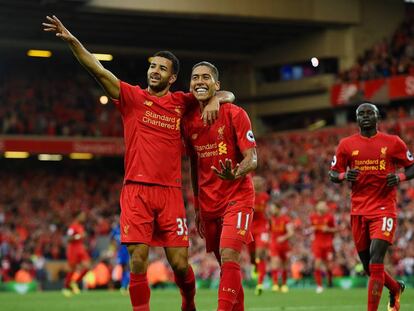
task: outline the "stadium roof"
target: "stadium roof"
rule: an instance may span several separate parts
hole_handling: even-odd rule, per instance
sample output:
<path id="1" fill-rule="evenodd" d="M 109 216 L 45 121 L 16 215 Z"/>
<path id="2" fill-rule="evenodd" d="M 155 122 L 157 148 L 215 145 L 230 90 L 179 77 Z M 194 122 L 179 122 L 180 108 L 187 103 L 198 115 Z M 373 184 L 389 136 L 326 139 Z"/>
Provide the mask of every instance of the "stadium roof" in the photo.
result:
<path id="1" fill-rule="evenodd" d="M 248 58 L 256 51 L 267 47 L 280 45 L 287 40 L 298 37 L 303 34 L 323 29 L 326 25 L 311 23 L 293 23 L 218 16 L 156 14 L 133 11 L 117 11 L 84 6 L 85 0 L 12 0 L 0 0 L 0 5 L 2 13 L 0 17 L 0 47 L 32 47 L 36 44 L 38 48 L 64 47 L 61 43 L 49 34 L 42 31 L 41 24 L 47 14 L 56 14 L 76 36 L 89 47 L 92 45 L 97 46 L 111 48 L 127 54 L 145 54 L 160 49 L 169 49 L 190 55 L 204 51 L 205 55 L 215 56 L 220 59 L 234 60 Z"/>

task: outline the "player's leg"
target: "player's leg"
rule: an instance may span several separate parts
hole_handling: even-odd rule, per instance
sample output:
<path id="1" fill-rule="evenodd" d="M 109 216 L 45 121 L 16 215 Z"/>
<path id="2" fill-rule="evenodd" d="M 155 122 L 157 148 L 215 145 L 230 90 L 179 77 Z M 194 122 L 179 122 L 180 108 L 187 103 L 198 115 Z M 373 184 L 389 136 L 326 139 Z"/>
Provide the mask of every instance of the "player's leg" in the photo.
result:
<path id="1" fill-rule="evenodd" d="M 190 311 L 195 310 L 195 306 L 194 299 L 196 290 L 195 285 L 195 278 L 194 273 L 191 266 L 188 262 L 188 247 L 166 247 L 165 252 L 169 263 L 173 269 L 174 273 L 175 282 L 179 289 L 182 297 L 182 307 L 181 307 L 183 311 Z"/>
<path id="2" fill-rule="evenodd" d="M 218 303 L 218 311 L 229 311 L 233 310 L 233 306 L 236 304 L 239 292 L 242 286 L 242 282 L 240 264 L 240 251 L 230 248 L 226 247 L 220 249 L 221 261 L 221 277 L 219 286 Z"/>
<path id="3" fill-rule="evenodd" d="M 314 266 L 314 279 L 317 286 L 316 289 L 316 293 L 322 293 L 323 291 L 322 277 L 323 271 L 323 263 L 321 257 L 315 257 Z"/>
<path id="4" fill-rule="evenodd" d="M 256 289 L 255 294 L 260 296 L 263 290 L 263 282 L 266 275 L 266 270 L 267 252 L 265 248 L 261 247 L 260 247 L 256 249 L 256 261 L 258 277 Z"/>
<path id="5" fill-rule="evenodd" d="M 147 278 L 148 257 L 149 251 L 149 246 L 146 244 L 139 243 L 141 244 L 130 244 L 126 246 L 130 255 L 130 281 L 129 290 L 131 303 L 134 311 L 149 311 L 150 290 Z"/>
<path id="6" fill-rule="evenodd" d="M 288 273 L 289 263 L 287 259 L 287 257 L 286 255 L 282 257 L 281 267 L 282 265 L 281 282 L 282 282 L 281 291 L 282 293 L 286 293 L 290 290 L 289 289 L 287 285 L 287 277 Z"/>
<path id="7" fill-rule="evenodd" d="M 243 247 L 251 242 L 253 238 L 250 231 L 253 214 L 253 209 L 248 207 L 239 206 L 233 205 L 231 210 L 227 210 L 223 218 L 222 231 L 220 241 L 221 269 L 221 276 L 218 295 L 218 310 L 244 310 L 244 303 L 242 283 L 242 278 L 240 266 L 240 254 Z"/>
<path id="8" fill-rule="evenodd" d="M 281 259 L 279 255 L 273 251 L 272 250 L 271 257 L 271 270 L 273 286 L 272 287 L 272 291 L 276 292 L 280 290 L 279 281 L 279 276 L 281 276 L 282 264 Z"/>

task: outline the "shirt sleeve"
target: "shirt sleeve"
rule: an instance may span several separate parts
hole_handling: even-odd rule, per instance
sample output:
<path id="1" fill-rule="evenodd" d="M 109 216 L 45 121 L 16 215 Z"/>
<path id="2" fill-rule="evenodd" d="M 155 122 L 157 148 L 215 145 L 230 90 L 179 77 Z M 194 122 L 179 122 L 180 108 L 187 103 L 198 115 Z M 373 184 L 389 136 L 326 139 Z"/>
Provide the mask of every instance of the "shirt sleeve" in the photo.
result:
<path id="1" fill-rule="evenodd" d="M 187 93 L 179 91 L 178 92 L 174 92 L 174 96 L 175 95 L 177 100 L 183 105 L 184 112 L 188 111 L 188 109 L 197 105 L 198 105 L 198 102 L 195 97 L 192 93 Z"/>
<path id="2" fill-rule="evenodd" d="M 405 143 L 397 135 L 396 137 L 396 141 L 393 156 L 394 161 L 398 167 L 406 167 L 410 166 L 414 164 L 414 158 L 410 151 L 408 149 Z"/>
<path id="3" fill-rule="evenodd" d="M 133 105 L 135 101 L 136 103 L 136 94 L 137 90 L 141 91 L 142 89 L 138 86 L 133 86 L 125 82 L 121 81 L 120 82 L 120 96 L 118 100 L 116 99 L 112 99 L 114 103 L 117 108 L 121 113 L 123 116 Z"/>
<path id="4" fill-rule="evenodd" d="M 233 119 L 233 125 L 236 135 L 237 139 L 237 143 L 241 152 L 243 152 L 248 149 L 256 147 L 255 138 L 251 127 L 251 123 L 247 113 L 241 108 L 237 110 L 234 110 Z"/>
<path id="5" fill-rule="evenodd" d="M 341 173 L 346 171 L 348 164 L 348 157 L 343 141 L 341 141 L 338 146 L 336 152 L 336 153 L 333 158 L 331 164 L 331 170 L 336 171 Z"/>

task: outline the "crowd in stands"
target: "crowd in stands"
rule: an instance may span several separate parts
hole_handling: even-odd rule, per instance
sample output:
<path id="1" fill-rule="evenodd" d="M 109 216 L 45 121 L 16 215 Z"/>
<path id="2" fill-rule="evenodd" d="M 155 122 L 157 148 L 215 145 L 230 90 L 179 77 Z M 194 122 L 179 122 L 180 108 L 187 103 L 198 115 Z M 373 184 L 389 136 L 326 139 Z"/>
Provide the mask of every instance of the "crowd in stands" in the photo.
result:
<path id="1" fill-rule="evenodd" d="M 111 227 L 117 225 L 117 215 L 119 211 L 119 194 L 122 182 L 122 164 L 120 160 L 118 168 L 98 167 L 94 164 L 77 167 L 72 164 L 58 168 L 29 166 L 25 168 L 7 165 L 0 172 L 2 183 L 0 190 L 0 239 L 1 281 L 13 280 L 21 267 L 31 265 L 33 273 L 41 280 L 47 278 L 45 263 L 51 260 L 65 260 L 66 229 L 77 211 L 84 210 L 88 215 L 86 226 L 88 235 L 86 243 L 95 262 L 105 261 L 115 263 L 115 252 L 109 239 Z M 335 237 L 335 248 L 334 275 L 339 276 L 355 275 L 359 273 L 357 256 L 352 240 L 349 219 L 349 188 L 346 184 L 338 185 L 329 182 L 327 176 L 330 161 L 340 137 L 348 135 L 356 130 L 355 125 L 345 128 L 335 128 L 309 132 L 302 131 L 271 135 L 258 140 L 259 166 L 257 173 L 266 178 L 269 193 L 294 220 L 295 234 L 292 242 L 291 263 L 296 270 L 295 274 L 298 278 L 311 275 L 313 259 L 309 250 L 312 237 L 308 217 L 317 201 L 325 199 L 334 214 L 339 230 Z M 396 241 L 388 260 L 393 273 L 400 275 L 414 275 L 414 189 L 412 181 L 399 186 L 399 224 Z M 192 208 L 192 198 L 188 173 L 188 162 L 184 161 L 184 195 L 188 209 L 189 226 L 191 239 L 191 259 L 198 279 L 217 279 L 219 270 L 214 257 L 205 255 L 204 242 L 196 233 Z M 399 128 L 400 134 L 410 147 L 414 145 L 414 122 L 404 122 Z M 166 263 L 162 248 L 152 252 L 151 261 Z M 245 278 L 251 278 L 248 251 L 243 254 Z M 387 122 L 384 130 L 389 132 L 395 130 L 395 123 Z"/>
<path id="2" fill-rule="evenodd" d="M 352 67 L 340 73 L 338 78 L 342 82 L 349 82 L 362 81 L 383 78 L 387 78 L 392 76 L 401 75 L 414 74 L 414 19 L 407 16 L 406 20 L 397 28 L 390 38 L 385 38 L 378 42 L 368 49 L 360 56 Z"/>

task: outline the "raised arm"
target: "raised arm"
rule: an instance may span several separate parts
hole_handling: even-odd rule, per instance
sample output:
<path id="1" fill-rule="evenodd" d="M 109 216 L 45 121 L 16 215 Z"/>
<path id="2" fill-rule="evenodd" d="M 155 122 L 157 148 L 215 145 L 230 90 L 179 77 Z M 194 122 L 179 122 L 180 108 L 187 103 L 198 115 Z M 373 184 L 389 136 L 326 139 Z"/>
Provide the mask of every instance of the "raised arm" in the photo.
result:
<path id="1" fill-rule="evenodd" d="M 119 99 L 120 89 L 120 83 L 118 78 L 108 70 L 104 68 L 100 62 L 88 51 L 74 35 L 72 35 L 59 19 L 54 15 L 51 17 L 47 16 L 47 21 L 42 24 L 44 27 L 44 31 L 49 32 L 55 32 L 57 36 L 67 43 L 75 56 L 78 60 L 98 82 L 109 96 L 114 99 Z"/>

